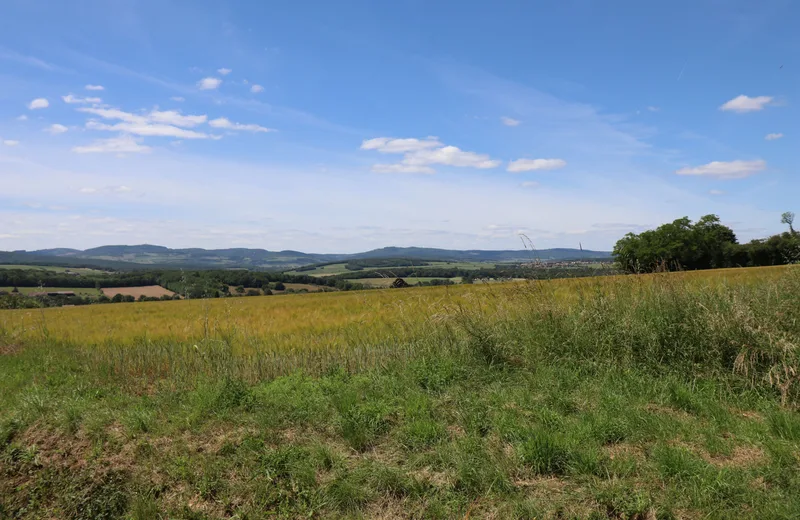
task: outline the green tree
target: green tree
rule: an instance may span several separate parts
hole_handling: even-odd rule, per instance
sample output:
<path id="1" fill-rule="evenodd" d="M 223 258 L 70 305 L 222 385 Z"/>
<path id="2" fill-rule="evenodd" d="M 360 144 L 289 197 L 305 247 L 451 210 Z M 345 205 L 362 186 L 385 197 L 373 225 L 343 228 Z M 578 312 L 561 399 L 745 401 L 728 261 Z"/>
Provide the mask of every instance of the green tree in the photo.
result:
<path id="1" fill-rule="evenodd" d="M 650 272 L 662 269 L 670 270 L 679 269 L 703 269 L 724 267 L 730 265 L 737 241 L 735 234 L 731 229 L 721 223 L 717 215 L 704 215 L 697 223 L 693 223 L 687 216 L 640 234 L 628 233 L 616 243 L 612 253 L 620 268 L 629 272 Z"/>
<path id="2" fill-rule="evenodd" d="M 794 212 L 789 211 L 782 213 L 781 219 L 781 223 L 789 225 L 789 230 L 791 234 L 795 235 L 795 231 L 793 228 L 793 223 L 795 216 Z"/>
<path id="3" fill-rule="evenodd" d="M 283 282 L 279 282 L 275 283 L 274 289 L 278 291 L 285 291 L 286 289 L 286 288 Z"/>

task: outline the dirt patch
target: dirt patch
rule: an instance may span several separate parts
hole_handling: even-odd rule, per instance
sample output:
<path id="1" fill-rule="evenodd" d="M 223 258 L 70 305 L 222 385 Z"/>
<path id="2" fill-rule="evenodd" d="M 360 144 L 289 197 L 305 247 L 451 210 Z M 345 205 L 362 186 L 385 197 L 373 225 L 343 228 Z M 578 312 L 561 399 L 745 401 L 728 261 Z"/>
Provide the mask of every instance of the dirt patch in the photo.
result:
<path id="1" fill-rule="evenodd" d="M 730 456 L 703 457 L 709 462 L 715 465 L 725 467 L 750 467 L 758 465 L 764 461 L 765 457 L 764 451 L 760 447 L 752 446 L 736 446 Z"/>
<path id="2" fill-rule="evenodd" d="M 638 461 L 643 461 L 646 457 L 643 449 L 637 446 L 626 444 L 617 444 L 608 446 L 603 449 L 611 460 L 622 457 L 630 457 L 635 459 Z"/>
<path id="3" fill-rule="evenodd" d="M 132 296 L 138 299 L 140 296 L 153 297 L 172 296 L 176 293 L 157 285 L 153 285 L 151 286 L 127 287 L 101 288 L 101 290 L 105 296 L 111 298 L 118 294 L 125 296 Z"/>
<path id="4" fill-rule="evenodd" d="M 18 344 L 8 344 L 6 345 L 0 344 L 0 356 L 11 355 L 18 353 L 22 350 L 22 346 Z"/>

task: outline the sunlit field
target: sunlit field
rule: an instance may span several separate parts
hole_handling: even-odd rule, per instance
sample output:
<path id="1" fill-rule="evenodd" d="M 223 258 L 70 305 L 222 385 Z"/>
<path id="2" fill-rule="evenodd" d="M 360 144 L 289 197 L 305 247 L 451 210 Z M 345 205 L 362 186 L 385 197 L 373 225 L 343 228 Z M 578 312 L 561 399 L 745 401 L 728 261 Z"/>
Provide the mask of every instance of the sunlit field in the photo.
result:
<path id="1" fill-rule="evenodd" d="M 0 312 L 0 518 L 214 519 L 235 518 L 590 518 L 594 519 L 753 518 L 800 518 L 800 320 L 800 268 L 791 266 L 648 275 L 183 301 L 149 302 Z"/>
<path id="2" fill-rule="evenodd" d="M 244 349 L 260 344 L 275 348 L 313 348 L 345 345 L 357 337 L 359 342 L 403 339 L 420 331 L 421 326 L 456 310 L 482 310 L 491 314 L 515 312 L 522 300 L 541 299 L 541 303 L 567 305 L 596 292 L 638 289 L 646 290 L 655 283 L 686 283 L 687 290 L 709 286 L 750 284 L 779 277 L 787 268 L 783 266 L 646 275 L 428 287 L 315 294 L 157 302 L 142 302 L 45 309 L 0 311 L 0 333 L 14 341 L 36 340 L 45 337 L 89 347 L 160 341 L 189 342 L 225 337 Z"/>

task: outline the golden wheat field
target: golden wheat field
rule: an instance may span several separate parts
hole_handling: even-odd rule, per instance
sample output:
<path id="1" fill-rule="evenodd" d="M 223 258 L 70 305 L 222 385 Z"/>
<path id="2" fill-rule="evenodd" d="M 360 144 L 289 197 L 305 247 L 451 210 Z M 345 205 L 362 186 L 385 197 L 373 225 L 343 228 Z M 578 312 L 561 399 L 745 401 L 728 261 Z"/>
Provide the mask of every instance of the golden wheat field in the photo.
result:
<path id="1" fill-rule="evenodd" d="M 487 315 L 512 313 L 524 307 L 521 303 L 539 300 L 566 305 L 578 298 L 626 287 L 646 288 L 654 283 L 685 284 L 687 289 L 701 285 L 738 284 L 777 278 L 786 267 L 762 267 L 663 274 L 466 285 L 277 296 L 178 301 L 123 303 L 62 308 L 0 311 L 0 332 L 8 340 L 19 342 L 41 339 L 56 340 L 88 348 L 104 346 L 160 342 L 191 343 L 210 338 L 222 338 L 240 345 L 267 345 L 272 349 L 316 349 L 408 338 L 421 333 L 425 325 L 462 310 L 479 311 Z"/>

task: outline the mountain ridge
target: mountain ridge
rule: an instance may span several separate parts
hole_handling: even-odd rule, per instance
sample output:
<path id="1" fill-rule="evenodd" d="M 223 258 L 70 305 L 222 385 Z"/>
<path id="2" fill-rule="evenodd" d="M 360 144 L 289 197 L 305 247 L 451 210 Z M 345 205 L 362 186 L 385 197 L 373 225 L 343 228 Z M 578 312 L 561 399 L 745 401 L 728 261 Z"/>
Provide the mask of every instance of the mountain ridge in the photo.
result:
<path id="1" fill-rule="evenodd" d="M 588 259 L 611 259 L 611 252 L 566 248 L 554 248 L 538 250 L 463 250 L 417 247 L 386 247 L 353 254 L 310 253 L 288 250 L 276 251 L 254 248 L 233 248 L 215 249 L 193 248 L 172 248 L 150 244 L 132 245 L 107 245 L 81 250 L 69 248 L 58 248 L 0 253 L 0 262 L 6 256 L 12 255 L 14 261 L 43 259 L 53 261 L 118 264 L 119 268 L 151 267 L 172 268 L 182 267 L 203 268 L 249 268 L 274 269 L 300 267 L 317 264 L 361 259 L 400 258 L 462 262 L 529 262 L 534 260 L 553 261 Z"/>

